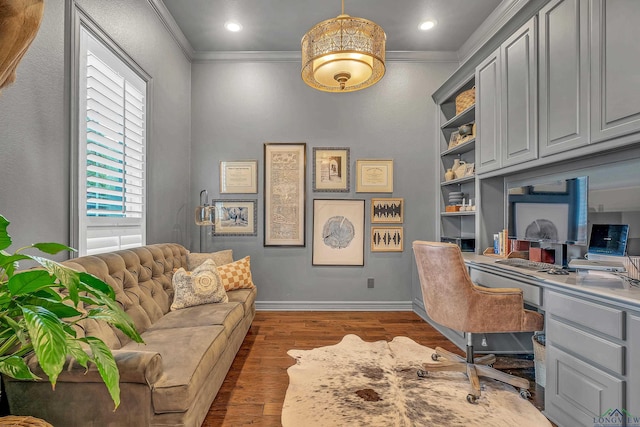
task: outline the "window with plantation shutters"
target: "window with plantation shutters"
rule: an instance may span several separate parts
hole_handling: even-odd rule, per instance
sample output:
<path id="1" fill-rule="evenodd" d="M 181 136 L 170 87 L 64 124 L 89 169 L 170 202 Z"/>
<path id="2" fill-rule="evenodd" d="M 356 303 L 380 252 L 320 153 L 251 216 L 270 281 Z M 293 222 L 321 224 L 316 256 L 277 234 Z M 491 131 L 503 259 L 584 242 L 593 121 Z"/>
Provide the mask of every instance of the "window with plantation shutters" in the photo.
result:
<path id="1" fill-rule="evenodd" d="M 125 60 L 81 26 L 80 37 L 79 78 L 79 147 L 78 205 L 79 215 L 78 246 L 81 256 L 145 245 L 145 175 L 147 103 L 147 83 Z"/>

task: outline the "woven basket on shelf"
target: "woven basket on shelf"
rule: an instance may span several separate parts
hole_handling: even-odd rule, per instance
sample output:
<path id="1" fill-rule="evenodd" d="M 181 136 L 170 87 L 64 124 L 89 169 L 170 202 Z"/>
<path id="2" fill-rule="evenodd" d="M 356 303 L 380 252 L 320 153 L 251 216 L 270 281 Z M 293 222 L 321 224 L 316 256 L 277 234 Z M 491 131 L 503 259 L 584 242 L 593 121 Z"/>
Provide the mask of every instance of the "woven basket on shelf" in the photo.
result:
<path id="1" fill-rule="evenodd" d="M 53 427 L 52 425 L 45 421 L 41 419 L 30 416 L 14 416 L 10 416 L 0 417 L 0 427 Z"/>
<path id="2" fill-rule="evenodd" d="M 472 88 L 462 92 L 455 98 L 456 112 L 456 116 L 462 112 L 468 108 L 475 103 L 475 86 Z"/>

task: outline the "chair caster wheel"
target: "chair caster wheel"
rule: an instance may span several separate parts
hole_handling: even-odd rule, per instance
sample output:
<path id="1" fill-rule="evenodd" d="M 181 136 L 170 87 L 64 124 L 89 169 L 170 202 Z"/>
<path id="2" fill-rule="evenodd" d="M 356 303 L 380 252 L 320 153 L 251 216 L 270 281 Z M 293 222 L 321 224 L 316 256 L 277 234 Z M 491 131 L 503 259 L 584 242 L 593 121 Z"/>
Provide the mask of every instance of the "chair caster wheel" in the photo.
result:
<path id="1" fill-rule="evenodd" d="M 466 398 L 467 402 L 471 404 L 476 404 L 477 402 L 477 398 L 476 396 L 472 394 L 468 394 Z"/>
<path id="2" fill-rule="evenodd" d="M 529 390 L 527 389 L 520 389 L 519 393 L 520 393 L 521 398 L 526 399 L 527 399 L 531 398 L 531 394 Z"/>
<path id="3" fill-rule="evenodd" d="M 417 372 L 417 376 L 420 378 L 422 378 L 427 377 L 428 371 L 424 370 L 418 370 Z"/>
<path id="4" fill-rule="evenodd" d="M 438 361 L 440 357 L 441 356 L 436 353 L 432 353 L 431 355 L 431 359 L 434 361 Z"/>

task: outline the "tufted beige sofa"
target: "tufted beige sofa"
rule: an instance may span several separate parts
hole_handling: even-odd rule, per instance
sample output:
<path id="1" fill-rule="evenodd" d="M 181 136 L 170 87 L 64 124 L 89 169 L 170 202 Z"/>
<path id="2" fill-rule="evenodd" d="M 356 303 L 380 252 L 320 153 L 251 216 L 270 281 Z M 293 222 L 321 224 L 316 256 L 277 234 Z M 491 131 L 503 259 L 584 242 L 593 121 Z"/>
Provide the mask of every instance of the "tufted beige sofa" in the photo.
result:
<path id="1" fill-rule="evenodd" d="M 112 349 L 120 370 L 121 406 L 113 412 L 113 403 L 94 366 L 87 372 L 81 367 L 74 365 L 60 375 L 54 392 L 48 382 L 6 381 L 6 390 L 11 413 L 17 415 L 31 415 L 44 419 L 57 427 L 90 426 L 102 427 L 179 426 L 200 427 L 250 327 L 255 314 L 256 289 L 241 289 L 228 292 L 229 302 L 221 304 L 207 304 L 170 312 L 173 295 L 172 278 L 174 268 L 187 267 L 186 248 L 176 244 L 158 244 L 127 250 L 77 258 L 63 263 L 73 268 L 91 273 L 108 283 L 115 291 L 117 300 L 134 321 L 145 342 L 137 345 L 118 330 L 103 323 L 88 321 L 81 325 L 80 334 L 99 337 Z M 36 364 L 31 361 L 31 369 L 41 375 Z"/>

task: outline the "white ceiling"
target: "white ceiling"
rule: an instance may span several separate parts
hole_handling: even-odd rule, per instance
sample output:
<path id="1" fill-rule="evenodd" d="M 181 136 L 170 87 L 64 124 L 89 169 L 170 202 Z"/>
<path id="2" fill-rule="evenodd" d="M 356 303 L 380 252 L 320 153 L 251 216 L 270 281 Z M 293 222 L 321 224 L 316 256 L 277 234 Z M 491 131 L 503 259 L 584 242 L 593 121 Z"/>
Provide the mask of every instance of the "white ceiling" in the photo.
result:
<path id="1" fill-rule="evenodd" d="M 318 22 L 335 17 L 341 13 L 341 0 L 162 0 L 193 48 L 197 52 L 256 51 L 299 51 L 301 37 Z M 499 4 L 502 0 L 345 0 L 345 13 L 374 21 L 384 29 L 387 35 L 386 50 L 391 51 L 457 51 L 468 38 Z M 235 20 L 243 25 L 243 30 L 238 33 L 227 32 L 223 25 L 226 20 Z M 420 31 L 417 26 L 426 19 L 435 19 L 438 24 L 433 30 Z"/>

